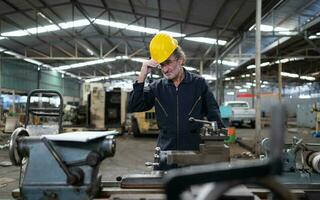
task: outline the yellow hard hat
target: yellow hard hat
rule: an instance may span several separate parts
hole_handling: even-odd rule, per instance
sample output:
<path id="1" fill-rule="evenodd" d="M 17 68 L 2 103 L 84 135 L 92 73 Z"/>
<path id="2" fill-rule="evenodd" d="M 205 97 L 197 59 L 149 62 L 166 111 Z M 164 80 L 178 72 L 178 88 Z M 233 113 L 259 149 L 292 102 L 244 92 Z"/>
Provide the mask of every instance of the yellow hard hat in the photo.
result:
<path id="1" fill-rule="evenodd" d="M 159 32 L 153 37 L 149 45 L 149 50 L 151 55 L 151 59 L 152 59 L 158 62 L 159 64 L 163 62 L 169 58 L 170 56 L 178 46 L 178 41 L 168 34 L 161 32 Z"/>

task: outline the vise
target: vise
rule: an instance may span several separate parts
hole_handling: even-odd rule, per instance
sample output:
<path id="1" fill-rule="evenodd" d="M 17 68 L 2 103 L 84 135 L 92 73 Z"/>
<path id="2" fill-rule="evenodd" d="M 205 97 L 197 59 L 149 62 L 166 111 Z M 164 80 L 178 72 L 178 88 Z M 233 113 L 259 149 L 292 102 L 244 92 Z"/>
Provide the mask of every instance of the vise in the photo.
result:
<path id="1" fill-rule="evenodd" d="M 57 199 L 61 200 L 78 199 L 91 199 L 99 192 L 101 184 L 101 176 L 99 172 L 100 163 L 107 157 L 112 157 L 115 153 L 116 144 L 114 138 L 115 131 L 93 132 L 79 132 L 65 133 L 53 135 L 30 136 L 27 130 L 23 128 L 18 128 L 12 133 L 9 149 L 9 153 L 10 159 L 13 164 L 21 167 L 20 174 L 19 192 L 17 196 L 13 195 L 14 198 L 25 199 Z"/>

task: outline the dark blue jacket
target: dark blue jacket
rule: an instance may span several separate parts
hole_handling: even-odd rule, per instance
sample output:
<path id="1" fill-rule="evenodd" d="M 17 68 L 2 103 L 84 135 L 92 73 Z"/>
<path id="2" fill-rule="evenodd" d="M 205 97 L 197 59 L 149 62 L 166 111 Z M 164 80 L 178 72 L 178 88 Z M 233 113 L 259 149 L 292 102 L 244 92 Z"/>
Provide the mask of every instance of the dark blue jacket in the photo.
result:
<path id="1" fill-rule="evenodd" d="M 143 83 L 134 83 L 133 90 L 130 94 L 128 108 L 128 112 L 140 112 L 150 110 L 154 105 L 155 107 L 156 116 L 160 133 L 158 139 L 158 146 L 163 150 L 198 150 L 201 141 L 199 135 L 202 124 L 194 122 L 189 122 L 188 118 L 193 117 L 197 119 L 202 119 L 205 115 L 209 121 L 217 121 L 220 128 L 223 127 L 220 116 L 219 107 L 211 91 L 209 91 L 208 86 L 204 78 L 198 75 L 191 73 L 184 69 L 185 77 L 178 87 L 176 88 L 172 81 L 164 78 L 155 81 L 145 88 Z"/>

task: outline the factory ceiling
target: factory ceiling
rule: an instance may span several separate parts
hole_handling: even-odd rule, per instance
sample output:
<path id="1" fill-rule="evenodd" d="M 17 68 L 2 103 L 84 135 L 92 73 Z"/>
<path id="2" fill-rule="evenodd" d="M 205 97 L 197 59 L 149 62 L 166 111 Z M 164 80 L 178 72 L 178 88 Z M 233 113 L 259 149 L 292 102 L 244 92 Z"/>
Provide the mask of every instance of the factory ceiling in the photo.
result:
<path id="1" fill-rule="evenodd" d="M 159 31 L 166 31 L 174 36 L 185 51 L 188 59 L 186 65 L 199 69 L 203 63 L 203 73 L 214 75 L 217 67 L 222 70 L 225 76 L 240 76 L 248 72 L 248 66 L 254 64 L 254 34 L 256 0 L 146 0 L 72 0 L 68 1 L 62 0 L 0 0 L 0 51 L 3 52 L 1 59 L 22 59 L 39 65 L 44 71 L 48 68 L 85 80 L 100 77 L 114 75 L 125 72 L 135 72 L 140 70 L 141 61 L 149 57 L 148 44 L 153 35 Z M 316 62 L 320 52 L 318 46 L 317 35 L 319 28 L 320 1 L 312 0 L 262 0 L 262 23 L 265 29 L 262 35 L 262 45 L 263 49 L 262 62 L 274 63 L 278 60 L 291 57 L 307 60 L 314 68 L 310 70 L 303 70 L 296 64 L 290 62 L 290 72 L 308 76 L 320 70 Z M 274 72 L 270 77 L 278 73 L 273 69 L 268 72 Z M 270 64 L 269 68 L 277 64 Z M 215 60 L 220 60 L 217 65 Z M 319 79 L 319 74 L 314 76 Z"/>

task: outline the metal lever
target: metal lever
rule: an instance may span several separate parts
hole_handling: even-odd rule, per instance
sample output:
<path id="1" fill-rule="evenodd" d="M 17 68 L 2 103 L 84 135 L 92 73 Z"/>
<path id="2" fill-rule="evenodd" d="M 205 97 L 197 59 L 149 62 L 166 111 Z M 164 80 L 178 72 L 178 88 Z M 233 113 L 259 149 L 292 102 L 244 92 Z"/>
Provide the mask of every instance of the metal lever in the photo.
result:
<path id="1" fill-rule="evenodd" d="M 62 169 L 66 175 L 68 184 L 75 185 L 79 184 L 82 182 L 84 174 L 82 170 L 80 168 L 76 167 L 69 169 L 66 164 L 61 155 L 57 152 L 53 146 L 47 138 L 44 137 L 41 139 L 48 149 L 49 151 Z"/>

